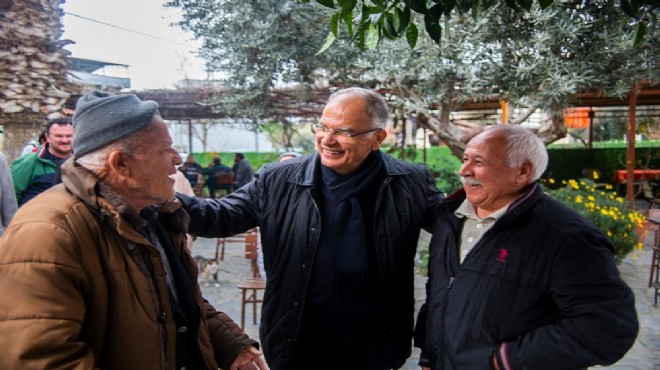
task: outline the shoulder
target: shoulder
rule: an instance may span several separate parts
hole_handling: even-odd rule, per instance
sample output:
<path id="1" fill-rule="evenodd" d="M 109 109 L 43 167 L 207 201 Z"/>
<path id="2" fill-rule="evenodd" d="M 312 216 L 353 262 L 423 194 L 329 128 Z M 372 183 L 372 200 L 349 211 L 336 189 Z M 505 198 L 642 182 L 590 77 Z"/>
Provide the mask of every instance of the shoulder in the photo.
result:
<path id="1" fill-rule="evenodd" d="M 38 159 L 37 154 L 38 153 L 31 153 L 26 155 L 25 155 L 18 158 L 14 160 L 11 166 L 12 170 L 12 171 L 20 169 L 26 166 L 35 164 Z"/>

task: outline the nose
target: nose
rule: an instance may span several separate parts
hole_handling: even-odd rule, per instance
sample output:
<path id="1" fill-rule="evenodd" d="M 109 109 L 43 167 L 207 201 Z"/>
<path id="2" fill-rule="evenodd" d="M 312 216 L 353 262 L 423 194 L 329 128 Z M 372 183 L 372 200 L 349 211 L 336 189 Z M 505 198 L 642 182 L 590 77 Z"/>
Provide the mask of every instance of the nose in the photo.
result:
<path id="1" fill-rule="evenodd" d="M 324 144 L 331 144 L 335 142 L 337 142 L 336 135 L 331 131 L 327 131 L 329 132 L 325 132 L 320 138 L 320 141 Z"/>
<path id="2" fill-rule="evenodd" d="M 183 161 L 180 155 L 175 150 L 173 157 L 173 161 L 175 166 L 177 166 L 183 164 Z"/>
<path id="3" fill-rule="evenodd" d="M 470 172 L 470 168 L 467 161 L 466 161 L 462 163 L 459 170 L 459 175 L 462 176 L 469 176 Z"/>

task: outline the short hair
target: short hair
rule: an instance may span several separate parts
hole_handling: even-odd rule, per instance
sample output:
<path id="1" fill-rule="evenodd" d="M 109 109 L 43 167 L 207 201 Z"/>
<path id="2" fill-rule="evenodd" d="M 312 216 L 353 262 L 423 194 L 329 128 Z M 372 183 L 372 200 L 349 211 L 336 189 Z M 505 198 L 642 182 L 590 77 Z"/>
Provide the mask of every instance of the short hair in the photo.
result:
<path id="1" fill-rule="evenodd" d="M 54 125 L 64 126 L 67 125 L 72 125 L 72 121 L 70 117 L 63 116 L 61 117 L 54 118 L 49 120 L 43 135 L 48 135 L 50 132 L 50 128 Z"/>
<path id="2" fill-rule="evenodd" d="M 213 159 L 213 163 L 217 165 L 217 164 L 221 164 L 221 158 L 219 157 L 214 157 Z"/>
<path id="3" fill-rule="evenodd" d="M 530 182 L 538 181 L 546 169 L 548 164 L 548 155 L 547 150 L 544 144 L 538 136 L 529 130 L 518 125 L 493 125 L 485 128 L 483 132 L 494 133 L 504 136 L 507 142 L 507 166 L 512 167 L 520 167 L 525 161 L 529 161 L 532 165 L 532 172 Z"/>
<path id="4" fill-rule="evenodd" d="M 243 154 L 241 153 L 235 153 L 235 157 L 237 157 L 242 160 L 243 159 L 245 158 Z"/>
<path id="5" fill-rule="evenodd" d="M 362 99 L 366 105 L 366 113 L 372 120 L 372 124 L 382 129 L 386 128 L 389 116 L 387 103 L 381 95 L 371 90 L 359 87 L 349 87 L 337 91 L 330 95 L 327 102 L 329 103 L 338 98 L 345 95 L 355 95 Z"/>

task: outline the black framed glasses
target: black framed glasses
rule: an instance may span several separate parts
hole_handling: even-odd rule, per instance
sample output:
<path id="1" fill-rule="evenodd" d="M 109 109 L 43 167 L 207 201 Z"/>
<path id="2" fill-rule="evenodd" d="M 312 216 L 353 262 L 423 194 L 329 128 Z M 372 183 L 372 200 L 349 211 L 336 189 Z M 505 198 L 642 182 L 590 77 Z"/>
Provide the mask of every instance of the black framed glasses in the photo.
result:
<path id="1" fill-rule="evenodd" d="M 331 132 L 337 139 L 347 139 L 349 140 L 361 135 L 381 130 L 383 128 L 376 128 L 357 133 L 348 130 L 342 129 L 332 129 L 320 123 L 316 123 L 311 126 L 311 130 L 314 134 L 321 135 L 326 135 Z"/>

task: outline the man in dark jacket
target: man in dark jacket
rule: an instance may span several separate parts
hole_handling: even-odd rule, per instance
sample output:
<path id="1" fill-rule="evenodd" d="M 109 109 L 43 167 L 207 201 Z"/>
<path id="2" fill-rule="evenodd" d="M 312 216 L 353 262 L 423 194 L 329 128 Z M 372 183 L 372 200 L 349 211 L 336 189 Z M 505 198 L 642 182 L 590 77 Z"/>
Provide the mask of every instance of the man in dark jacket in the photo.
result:
<path id="1" fill-rule="evenodd" d="M 549 158 L 540 138 L 520 126 L 492 126 L 472 139 L 465 150 L 461 170 L 463 189 L 447 198 L 439 209 L 430 248 L 426 302 L 420 311 L 415 338 L 416 346 L 422 348 L 421 366 L 435 370 L 474 369 L 583 369 L 590 366 L 611 364 L 621 358 L 634 342 L 638 329 L 633 293 L 620 277 L 613 255 L 613 247 L 605 235 L 583 217 L 543 192 L 537 181 L 545 170 Z"/>
<path id="2" fill-rule="evenodd" d="M 264 353 L 272 370 L 316 369 L 371 370 L 398 369 L 411 354 L 414 313 L 414 259 L 420 228 L 432 225 L 432 211 L 442 197 L 425 167 L 396 160 L 379 151 L 388 117 L 386 102 L 376 93 L 362 88 L 348 88 L 331 95 L 319 123 L 313 125 L 318 153 L 264 166 L 257 174 L 255 180 L 221 200 L 202 200 L 180 196 L 191 217 L 191 232 L 206 237 L 224 237 L 259 226 L 262 236 L 264 263 L 268 278 L 264 299 L 260 332 Z"/>
<path id="3" fill-rule="evenodd" d="M 227 195 L 233 191 L 233 173 L 231 168 L 222 164 L 220 157 L 214 157 L 211 165 L 205 169 L 203 173 L 207 176 L 206 184 L 208 188 L 210 198 L 216 198 L 216 191 L 220 190 L 224 190 Z M 229 179 L 229 181 L 225 181 L 222 179 Z"/>

